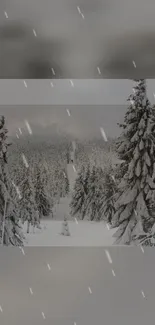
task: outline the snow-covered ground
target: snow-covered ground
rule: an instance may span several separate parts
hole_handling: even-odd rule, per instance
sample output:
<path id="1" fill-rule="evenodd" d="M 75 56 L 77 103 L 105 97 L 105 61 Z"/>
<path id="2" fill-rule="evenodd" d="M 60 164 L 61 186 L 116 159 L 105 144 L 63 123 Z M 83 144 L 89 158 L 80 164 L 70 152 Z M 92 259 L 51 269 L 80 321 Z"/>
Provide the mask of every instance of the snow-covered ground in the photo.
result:
<path id="1" fill-rule="evenodd" d="M 42 230 L 36 229 L 34 234 L 32 227 L 29 234 L 26 233 L 26 223 L 24 226 L 24 232 L 26 239 L 25 246 L 111 246 L 115 240 L 112 236 L 116 230 L 109 230 L 103 222 L 99 222 L 81 221 L 74 219 L 70 216 L 70 208 L 69 206 L 74 185 L 77 174 L 73 164 L 67 164 L 67 170 L 70 186 L 70 192 L 69 197 L 61 198 L 60 203 L 55 206 L 53 210 L 54 214 L 53 219 L 45 220 L 41 222 Z M 67 218 L 69 227 L 70 235 L 69 237 L 61 235 L 62 227 L 62 223 L 64 218 L 64 214 Z"/>
<path id="2" fill-rule="evenodd" d="M 75 221 L 68 221 L 69 229 L 71 236 L 67 237 L 60 234 L 62 229 L 62 221 L 50 220 L 51 221 L 42 221 L 41 226 L 42 224 L 42 230 L 36 229 L 34 234 L 32 228 L 30 234 L 26 234 L 26 224 L 24 227 L 24 232 L 26 236 L 27 241 L 24 246 L 92 246 L 111 246 L 115 240 L 112 236 L 116 230 L 108 230 L 105 224 L 102 222 L 78 221 L 78 223 Z"/>
<path id="3" fill-rule="evenodd" d="M 70 209 L 69 210 L 70 197 L 66 197 L 61 199 L 59 204 L 54 208 L 54 218 L 49 220 L 45 220 L 41 222 L 42 230 L 36 229 L 34 234 L 32 227 L 30 230 L 30 234 L 26 234 L 26 223 L 24 226 L 24 232 L 26 239 L 25 246 L 82 246 L 111 246 L 115 239 L 111 236 L 115 233 L 116 229 L 111 229 L 109 230 L 103 222 L 80 221 L 71 217 L 69 213 Z M 64 217 L 64 213 L 67 217 L 68 221 L 69 229 L 71 235 L 70 237 L 64 236 L 60 234 L 62 229 L 62 224 Z"/>

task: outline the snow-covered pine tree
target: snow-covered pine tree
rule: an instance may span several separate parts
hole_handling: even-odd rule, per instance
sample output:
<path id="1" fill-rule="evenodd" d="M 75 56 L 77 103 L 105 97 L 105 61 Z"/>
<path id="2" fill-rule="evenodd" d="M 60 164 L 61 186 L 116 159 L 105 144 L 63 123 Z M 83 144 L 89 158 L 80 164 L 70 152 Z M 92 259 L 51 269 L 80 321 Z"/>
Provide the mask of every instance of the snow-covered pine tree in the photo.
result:
<path id="1" fill-rule="evenodd" d="M 69 228 L 67 218 L 68 217 L 64 216 L 64 220 L 62 224 L 62 230 L 61 235 L 68 236 L 70 236 Z"/>
<path id="2" fill-rule="evenodd" d="M 128 168 L 128 164 L 131 159 L 131 156 L 128 156 L 128 152 L 126 152 L 126 146 L 128 146 L 132 145 L 128 142 L 127 144 L 127 140 L 124 138 L 124 134 L 122 134 L 116 141 L 116 148 L 115 146 L 116 152 L 117 152 L 119 157 L 123 157 L 124 162 L 121 164 L 116 164 L 114 173 L 116 182 L 119 184 L 122 179 L 127 172 Z M 124 129 L 126 125 L 118 123 L 119 127 Z M 129 151 L 130 153 L 130 150 Z"/>
<path id="3" fill-rule="evenodd" d="M 135 243 L 138 245 L 151 247 L 155 246 L 155 229 L 152 229 L 151 232 L 146 234 L 147 233 L 143 233 L 139 235 L 135 238 Z"/>
<path id="4" fill-rule="evenodd" d="M 92 220 L 99 221 L 100 221 L 102 216 L 101 211 L 102 200 L 103 186 L 104 185 L 103 178 L 104 174 L 102 168 L 98 167 L 95 166 L 95 164 L 92 168 L 91 172 L 90 170 L 89 182 L 89 186 L 88 193 L 86 201 L 86 214 L 89 220 L 94 221 Z"/>
<path id="5" fill-rule="evenodd" d="M 55 199 L 56 197 L 58 202 L 62 197 L 66 196 L 66 178 L 64 174 L 64 172 L 61 165 L 59 164 L 58 163 L 54 171 L 53 184 L 53 192 Z"/>
<path id="6" fill-rule="evenodd" d="M 89 189 L 89 184 L 90 170 L 90 166 L 88 165 L 84 166 L 82 166 L 78 173 L 77 179 L 76 179 L 73 193 L 70 205 L 71 211 L 71 215 L 73 216 L 77 215 L 79 218 L 83 220 L 86 215 L 87 207 L 87 197 Z"/>
<path id="7" fill-rule="evenodd" d="M 58 175 L 59 185 L 60 193 L 60 197 L 66 197 L 68 195 L 69 191 L 69 182 L 67 174 L 67 172 L 62 169 L 60 171 L 59 169 Z"/>
<path id="8" fill-rule="evenodd" d="M 103 220 L 108 223 L 111 224 L 113 216 L 114 216 L 115 212 L 115 208 L 114 203 L 115 205 L 117 187 L 114 175 L 114 171 L 112 167 L 111 166 L 104 171 L 103 184 L 102 203 L 101 205 L 100 212 Z"/>
<path id="9" fill-rule="evenodd" d="M 125 161 L 120 165 L 119 164 L 117 165 L 116 166 L 114 170 L 114 175 L 116 183 L 117 184 L 119 184 L 124 176 L 127 172 L 128 168 L 128 164 L 127 160 Z"/>
<path id="10" fill-rule="evenodd" d="M 67 196 L 68 195 L 70 190 L 70 186 L 68 177 L 67 172 L 64 172 L 65 178 L 64 182 L 65 184 L 65 196 Z"/>
<path id="11" fill-rule="evenodd" d="M 120 138 L 120 144 L 118 151 L 121 159 L 128 163 L 128 169 L 119 186 L 120 194 L 115 204 L 116 212 L 112 220 L 113 227 L 119 227 L 115 235 L 117 244 L 131 244 L 138 235 L 144 232 L 148 233 L 154 224 L 155 218 L 155 140 L 155 115 L 146 94 L 146 84 L 145 80 L 137 80 L 134 89 L 134 94 L 129 97 L 131 103 L 125 116 L 123 128 L 124 130 L 122 135 Z"/>
<path id="12" fill-rule="evenodd" d="M 34 226 L 33 227 L 33 228 L 39 224 L 40 222 L 39 215 L 36 202 L 35 199 L 35 189 L 32 181 L 32 177 L 29 169 L 28 168 L 27 175 L 27 176 L 23 183 L 22 189 L 23 193 L 22 194 L 22 198 L 20 202 L 21 216 L 23 223 L 27 222 L 27 233 L 29 233 L 30 229 L 30 225 Z"/>
<path id="13" fill-rule="evenodd" d="M 46 187 L 45 185 L 46 191 L 46 196 L 48 193 L 48 199 L 50 203 L 51 210 L 52 216 L 53 214 L 53 207 L 55 203 L 56 205 L 59 196 L 58 194 L 59 190 L 56 183 L 56 167 L 57 167 L 55 163 L 51 158 L 50 156 L 45 160 L 45 164 L 46 176 Z"/>
<path id="14" fill-rule="evenodd" d="M 7 135 L 8 131 L 5 127 L 5 120 L 4 116 L 0 116 L 0 234 L 1 244 L 4 245 L 22 246 L 23 244 L 24 237 L 22 233 L 22 230 L 19 224 L 18 209 L 18 204 L 14 197 L 12 197 L 13 190 L 13 186 L 9 177 L 8 168 L 8 163 L 7 159 L 8 147 L 10 144 L 7 143 Z"/>
<path id="15" fill-rule="evenodd" d="M 39 213 L 39 219 L 43 218 L 41 217 L 45 217 L 49 216 L 52 211 L 51 202 L 48 191 L 48 183 L 47 174 L 43 164 L 38 165 L 40 166 L 36 166 L 35 175 L 36 176 L 35 183 L 35 199 L 37 207 L 37 209 Z"/>

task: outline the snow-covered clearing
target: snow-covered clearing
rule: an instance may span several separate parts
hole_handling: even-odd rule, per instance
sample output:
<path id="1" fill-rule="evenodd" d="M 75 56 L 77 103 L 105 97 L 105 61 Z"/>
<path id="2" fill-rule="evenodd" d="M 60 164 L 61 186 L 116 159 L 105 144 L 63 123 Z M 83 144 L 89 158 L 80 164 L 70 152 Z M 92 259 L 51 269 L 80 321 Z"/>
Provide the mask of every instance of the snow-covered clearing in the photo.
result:
<path id="1" fill-rule="evenodd" d="M 33 228 L 31 228 L 29 234 L 26 233 L 26 223 L 23 228 L 26 239 L 25 246 L 108 246 L 112 245 L 114 241 L 113 235 L 117 229 L 108 230 L 104 222 L 92 222 L 85 220 L 77 222 L 75 219 L 70 216 L 70 208 L 69 206 L 71 198 L 71 192 L 72 192 L 77 174 L 73 167 L 74 165 L 68 163 L 67 170 L 68 176 L 70 184 L 70 196 L 63 198 L 61 198 L 59 204 L 56 205 L 53 210 L 53 219 L 43 220 L 41 223 L 42 230 L 35 228 L 35 233 L 33 233 Z M 64 218 L 64 214 L 68 220 L 69 229 L 71 236 L 64 236 L 60 234 L 62 229 L 62 223 Z"/>
<path id="2" fill-rule="evenodd" d="M 114 241 L 113 235 L 117 229 L 110 229 L 109 231 L 104 222 L 86 221 L 77 220 L 78 224 L 74 218 L 69 215 L 69 207 L 70 197 L 66 197 L 61 199 L 59 204 L 55 207 L 54 212 L 54 218 L 49 220 L 43 220 L 41 223 L 42 230 L 35 228 L 35 233 L 33 233 L 33 227 L 30 228 L 30 234 L 26 234 L 26 223 L 24 226 L 24 232 L 26 239 L 25 246 L 111 246 Z M 68 220 L 69 229 L 71 236 L 67 237 L 60 234 L 62 229 L 62 222 L 64 217 L 64 213 L 67 216 Z"/>
<path id="3" fill-rule="evenodd" d="M 24 227 L 24 231 L 27 239 L 25 246 L 111 246 L 115 240 L 112 236 L 116 229 L 114 231 L 113 229 L 109 230 L 107 229 L 106 225 L 102 222 L 78 221 L 78 225 L 75 221 L 68 221 L 69 228 L 71 236 L 69 237 L 60 235 L 62 228 L 62 221 L 51 220 L 47 221 L 42 221 L 41 225 L 43 230 L 36 229 L 34 234 L 32 228 L 30 234 L 26 234 L 26 227 Z"/>

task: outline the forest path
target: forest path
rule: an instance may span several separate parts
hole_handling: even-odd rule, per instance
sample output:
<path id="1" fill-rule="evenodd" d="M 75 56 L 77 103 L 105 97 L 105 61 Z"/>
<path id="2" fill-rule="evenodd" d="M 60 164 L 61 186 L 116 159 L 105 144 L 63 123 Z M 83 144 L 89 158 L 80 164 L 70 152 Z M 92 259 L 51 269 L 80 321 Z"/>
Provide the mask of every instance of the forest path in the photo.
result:
<path id="1" fill-rule="evenodd" d="M 70 193 L 72 193 L 74 188 L 75 181 L 77 177 L 77 172 L 74 166 L 74 164 L 68 164 L 67 167 L 67 171 L 70 187 Z"/>

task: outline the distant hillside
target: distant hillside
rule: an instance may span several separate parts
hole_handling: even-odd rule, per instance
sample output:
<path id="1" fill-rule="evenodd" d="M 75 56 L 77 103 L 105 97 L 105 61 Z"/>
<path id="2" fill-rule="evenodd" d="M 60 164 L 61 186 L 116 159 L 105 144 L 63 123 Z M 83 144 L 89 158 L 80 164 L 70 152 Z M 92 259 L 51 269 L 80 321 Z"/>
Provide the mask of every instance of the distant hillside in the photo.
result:
<path id="1" fill-rule="evenodd" d="M 72 141 L 74 140 L 76 144 L 76 161 L 77 167 L 89 161 L 93 164 L 101 165 L 107 164 L 111 156 L 113 151 L 113 138 L 106 142 L 101 138 L 86 139 L 82 141 L 74 138 L 65 134 L 62 135 L 56 134 L 49 136 L 39 136 L 34 135 L 25 137 L 21 135 L 20 139 L 14 138 L 8 139 L 13 143 L 9 148 L 9 164 L 11 169 L 11 165 L 16 165 L 22 163 L 21 155 L 24 153 L 30 163 L 37 163 L 37 161 L 43 160 L 50 163 L 56 164 L 58 169 L 61 166 L 65 167 L 67 163 L 67 154 L 70 149 L 71 151 Z"/>

